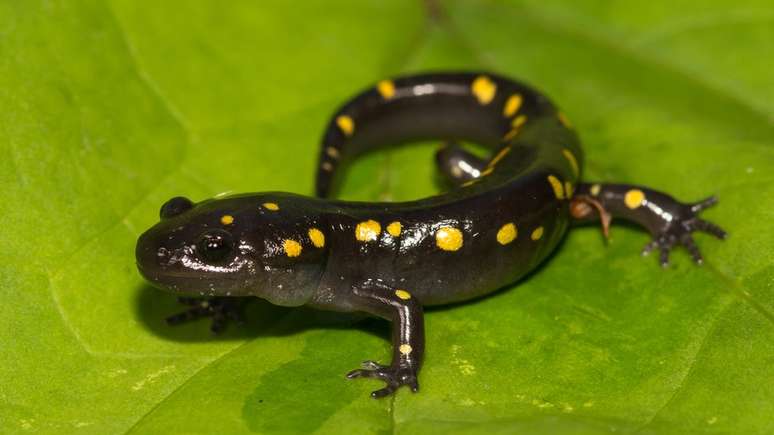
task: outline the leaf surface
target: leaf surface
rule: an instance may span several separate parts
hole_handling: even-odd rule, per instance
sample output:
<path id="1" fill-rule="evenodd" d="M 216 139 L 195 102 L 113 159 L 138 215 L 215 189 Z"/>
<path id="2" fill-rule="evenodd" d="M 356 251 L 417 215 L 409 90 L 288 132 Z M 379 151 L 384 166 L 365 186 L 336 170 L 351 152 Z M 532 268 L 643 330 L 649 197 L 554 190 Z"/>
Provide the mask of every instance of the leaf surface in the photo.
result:
<path id="1" fill-rule="evenodd" d="M 774 8 L 766 1 L 674 3 L 497 1 L 317 1 L 207 2 L 114 0 L 107 2 L 4 2 L 0 7 L 0 171 L 2 231 L 0 235 L 0 380 L 0 424 L 4 432 L 163 433 L 346 432 L 453 433 L 772 433 L 774 409 L 774 199 L 774 81 Z M 478 302 L 427 311 L 427 359 L 420 377 L 421 392 L 378 401 L 367 398 L 378 383 L 345 381 L 343 375 L 364 359 L 388 360 L 387 326 L 377 321 L 358 322 L 333 314 L 256 304 L 247 325 L 212 338 L 206 321 L 169 329 L 161 319 L 178 309 L 174 298 L 145 286 L 134 268 L 135 237 L 156 221 L 159 204 L 178 193 L 200 200 L 223 191 L 281 190 L 311 194 L 318 143 L 329 114 L 351 94 L 384 77 L 417 70 L 488 69 L 528 81 L 552 96 L 576 126 L 588 153 L 584 178 L 646 184 L 689 202 L 717 193 L 721 204 L 705 214 L 732 233 L 727 242 L 697 238 L 708 263 L 699 269 L 680 251 L 667 271 L 637 254 L 649 237 L 633 228 L 616 227 L 607 247 L 594 228 L 574 229 L 547 264 L 523 281 Z M 367 200 L 403 200 L 436 193 L 432 143 L 367 156 L 349 168 L 343 197 Z"/>

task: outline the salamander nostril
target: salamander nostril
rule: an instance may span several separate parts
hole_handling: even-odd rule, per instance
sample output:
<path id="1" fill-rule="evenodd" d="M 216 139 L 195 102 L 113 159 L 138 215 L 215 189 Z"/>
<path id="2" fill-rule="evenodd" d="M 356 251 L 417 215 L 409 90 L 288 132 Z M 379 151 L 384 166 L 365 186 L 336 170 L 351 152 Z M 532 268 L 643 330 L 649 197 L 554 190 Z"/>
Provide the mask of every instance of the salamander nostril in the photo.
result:
<path id="1" fill-rule="evenodd" d="M 160 210 L 160 218 L 164 219 L 173 217 L 178 215 L 192 208 L 193 206 L 193 202 L 185 197 L 174 197 L 163 204 Z"/>

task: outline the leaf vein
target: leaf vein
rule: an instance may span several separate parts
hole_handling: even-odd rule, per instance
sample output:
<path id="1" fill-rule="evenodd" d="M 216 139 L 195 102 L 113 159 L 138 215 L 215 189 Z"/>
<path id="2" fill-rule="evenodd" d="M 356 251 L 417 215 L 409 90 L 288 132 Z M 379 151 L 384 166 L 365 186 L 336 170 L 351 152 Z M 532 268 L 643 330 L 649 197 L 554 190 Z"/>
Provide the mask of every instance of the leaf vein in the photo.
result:
<path id="1" fill-rule="evenodd" d="M 684 375 L 680 380 L 678 384 L 664 404 L 656 410 L 650 418 L 641 426 L 634 431 L 636 433 L 640 432 L 655 421 L 661 413 L 667 409 L 674 401 L 678 395 L 684 388 L 688 379 L 695 368 L 699 356 L 704 348 L 710 337 L 714 332 L 721 318 L 728 311 L 729 307 L 733 306 L 733 302 L 725 302 L 725 305 L 712 320 L 712 324 L 702 338 L 696 352 L 694 354 Z"/>

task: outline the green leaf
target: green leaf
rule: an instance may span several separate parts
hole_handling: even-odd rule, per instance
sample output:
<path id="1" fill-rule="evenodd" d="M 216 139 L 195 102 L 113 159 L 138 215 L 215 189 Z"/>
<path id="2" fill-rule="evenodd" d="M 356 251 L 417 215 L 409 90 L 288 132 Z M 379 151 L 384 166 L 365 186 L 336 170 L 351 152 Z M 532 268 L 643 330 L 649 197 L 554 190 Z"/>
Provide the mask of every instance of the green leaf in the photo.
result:
<path id="1" fill-rule="evenodd" d="M 134 0 L 59 2 L 30 0 L 0 3 L 0 172 L 2 231 L 0 235 L 0 426 L 3 432 L 82 433 L 418 432 L 493 433 L 770 433 L 774 431 L 774 213 L 774 121 L 774 9 L 769 1 L 675 3 L 496 1 L 309 1 L 153 2 Z M 379 321 L 358 322 L 336 314 L 256 305 L 246 326 L 213 338 L 205 321 L 168 329 L 161 319 L 178 309 L 173 297 L 147 287 L 135 271 L 133 251 L 137 235 L 156 221 L 159 204 L 176 194 L 202 199 L 223 191 L 283 190 L 311 194 L 319 139 L 330 113 L 354 92 L 388 75 L 448 68 L 493 70 L 531 82 L 552 97 L 576 125 L 588 152 L 585 178 L 647 184 L 690 202 L 716 192 L 722 201 L 705 215 L 730 231 L 726 242 L 697 238 L 708 263 L 698 268 L 680 251 L 668 271 L 638 254 L 648 235 L 629 227 L 615 227 L 607 247 L 594 228 L 573 230 L 552 259 L 527 279 L 482 301 L 427 311 L 427 354 L 418 395 L 402 390 L 393 398 L 376 401 L 367 396 L 379 383 L 343 379 L 363 359 L 388 360 L 387 326 Z M 349 170 L 343 197 L 369 200 L 418 198 L 436 192 L 432 144 L 366 156 Z"/>

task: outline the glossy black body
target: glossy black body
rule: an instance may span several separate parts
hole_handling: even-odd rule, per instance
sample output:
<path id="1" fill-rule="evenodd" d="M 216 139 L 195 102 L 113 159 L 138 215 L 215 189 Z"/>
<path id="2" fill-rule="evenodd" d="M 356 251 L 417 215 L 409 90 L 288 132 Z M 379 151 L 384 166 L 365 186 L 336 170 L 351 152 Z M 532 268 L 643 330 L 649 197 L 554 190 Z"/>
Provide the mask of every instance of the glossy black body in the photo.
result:
<path id="1" fill-rule="evenodd" d="M 394 321 L 394 356 L 389 367 L 367 361 L 365 369 L 352 371 L 350 377 L 366 376 L 385 380 L 387 387 L 374 393 L 375 398 L 391 393 L 402 384 L 415 389 L 424 347 L 421 305 L 446 304 L 475 298 L 512 283 L 541 263 L 560 241 L 574 216 L 578 221 L 597 219 L 589 204 L 614 215 L 642 223 L 658 238 L 671 231 L 680 238 L 694 229 L 675 230 L 675 223 L 684 222 L 686 210 L 700 211 L 657 192 L 621 185 L 579 185 L 583 155 L 576 136 L 564 117 L 546 97 L 523 84 L 488 73 L 443 73 L 411 76 L 380 82 L 340 107 L 324 134 L 317 178 L 317 198 L 277 192 L 240 195 L 214 199 L 197 204 L 176 197 L 162 208 L 162 221 L 138 239 L 137 264 L 143 275 L 157 286 L 185 294 L 220 297 L 255 296 L 286 306 L 308 305 L 328 310 L 368 312 Z M 416 201 L 397 203 L 352 202 L 324 199 L 336 184 L 337 168 L 359 154 L 387 146 L 428 139 L 476 142 L 493 150 L 489 159 L 481 160 L 453 143 L 438 151 L 437 165 L 455 187 L 439 195 Z M 673 238 L 658 246 L 665 250 L 682 241 Z M 581 206 L 570 213 L 572 201 Z"/>

